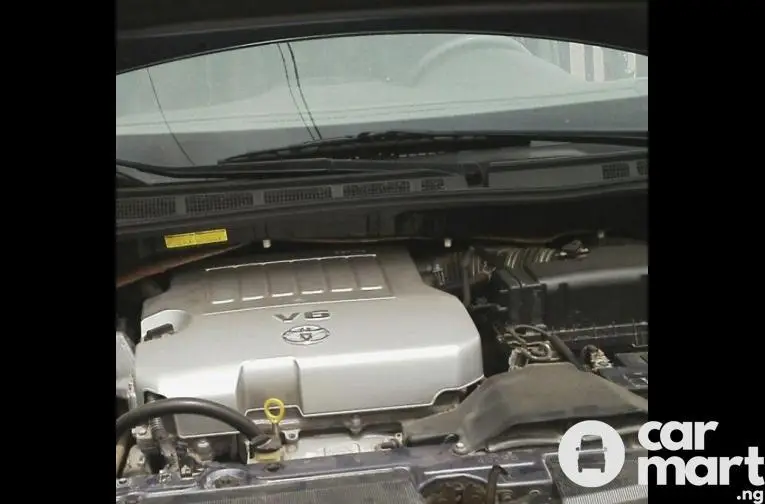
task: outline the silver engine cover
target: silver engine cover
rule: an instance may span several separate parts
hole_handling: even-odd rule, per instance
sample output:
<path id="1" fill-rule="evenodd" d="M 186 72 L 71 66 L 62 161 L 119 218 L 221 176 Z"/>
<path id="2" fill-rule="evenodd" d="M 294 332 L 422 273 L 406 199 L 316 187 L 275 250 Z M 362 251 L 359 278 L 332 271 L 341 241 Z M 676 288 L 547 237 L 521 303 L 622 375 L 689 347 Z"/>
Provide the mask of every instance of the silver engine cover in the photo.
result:
<path id="1" fill-rule="evenodd" d="M 383 249 L 352 253 L 243 261 L 177 274 L 166 292 L 145 302 L 142 321 L 142 341 L 136 346 L 136 384 L 141 402 L 145 391 L 168 397 L 198 397 L 215 401 L 261 419 L 263 402 L 273 396 L 304 418 L 419 408 L 433 405 L 442 393 L 462 390 L 483 378 L 481 339 L 468 313 L 457 298 L 424 284 L 407 249 Z M 215 420 L 183 415 L 176 417 L 177 433 L 181 438 L 232 434 L 231 428 Z M 175 332 L 147 341 L 147 331 L 171 323 Z"/>

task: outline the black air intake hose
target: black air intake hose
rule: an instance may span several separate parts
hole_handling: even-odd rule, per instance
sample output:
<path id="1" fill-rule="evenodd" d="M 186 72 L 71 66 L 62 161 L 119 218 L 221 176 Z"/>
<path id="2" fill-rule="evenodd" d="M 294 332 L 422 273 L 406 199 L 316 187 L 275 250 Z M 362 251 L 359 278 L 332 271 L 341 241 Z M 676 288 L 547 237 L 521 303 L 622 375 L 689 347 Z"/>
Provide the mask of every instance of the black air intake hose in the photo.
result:
<path id="1" fill-rule="evenodd" d="M 491 249 L 487 250 L 494 253 L 502 260 L 504 268 L 512 269 L 522 267 L 530 264 L 547 263 L 560 258 L 561 254 L 561 250 L 545 247 L 504 247 L 494 250 Z"/>
<path id="2" fill-rule="evenodd" d="M 218 420 L 225 423 L 234 428 L 244 435 L 256 446 L 262 445 L 271 438 L 263 433 L 257 425 L 244 415 L 237 411 L 215 402 L 197 398 L 171 398 L 169 399 L 161 399 L 144 404 L 120 416 L 116 421 L 116 434 L 117 440 L 125 432 L 154 418 L 162 417 L 180 414 L 190 414 L 202 416 Z"/>

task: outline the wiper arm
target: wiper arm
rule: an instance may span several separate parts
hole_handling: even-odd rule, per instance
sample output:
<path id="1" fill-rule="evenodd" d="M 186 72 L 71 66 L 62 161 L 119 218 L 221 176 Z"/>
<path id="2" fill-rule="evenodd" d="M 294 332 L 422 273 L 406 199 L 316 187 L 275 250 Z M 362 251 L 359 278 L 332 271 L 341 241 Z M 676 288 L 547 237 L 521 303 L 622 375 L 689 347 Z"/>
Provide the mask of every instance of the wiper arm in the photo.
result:
<path id="1" fill-rule="evenodd" d="M 527 147 L 533 142 L 555 142 L 579 144 L 597 144 L 642 147 L 648 146 L 648 132 L 575 132 L 438 132 L 396 131 L 363 133 L 353 136 L 321 140 L 275 149 L 257 151 L 223 159 L 215 165 L 183 167 L 169 167 L 116 159 L 117 172 L 131 178 L 131 173 L 123 173 L 120 168 L 128 168 L 136 172 L 171 179 L 201 180 L 218 179 L 267 179 L 340 174 L 395 174 L 430 173 L 444 175 L 462 174 L 461 168 L 426 162 L 426 154 L 441 154 L 460 151 L 497 149 L 511 147 Z"/>
<path id="2" fill-rule="evenodd" d="M 639 147 L 648 147 L 648 132 L 620 132 L 616 133 L 602 132 L 514 132 L 468 131 L 441 132 L 394 130 L 382 132 L 366 132 L 351 136 L 313 141 L 274 149 L 254 151 L 226 158 L 219 161 L 219 165 L 233 165 L 257 161 L 310 159 L 315 158 L 350 159 L 396 159 L 407 155 L 438 154 L 468 150 L 479 150 L 513 147 L 528 147 L 533 141 L 619 145 Z"/>
<path id="3" fill-rule="evenodd" d="M 448 170 L 441 166 L 429 165 L 421 163 L 402 163 L 394 161 L 352 160 L 341 160 L 326 158 L 313 158 L 309 159 L 298 159 L 244 162 L 233 164 L 222 164 L 207 166 L 175 167 L 166 167 L 132 161 L 116 159 L 116 169 L 119 174 L 121 166 L 142 173 L 172 179 L 194 179 L 198 180 L 221 179 L 266 179 L 341 174 L 393 174 L 432 173 L 452 175 L 458 173 L 458 170 Z"/>

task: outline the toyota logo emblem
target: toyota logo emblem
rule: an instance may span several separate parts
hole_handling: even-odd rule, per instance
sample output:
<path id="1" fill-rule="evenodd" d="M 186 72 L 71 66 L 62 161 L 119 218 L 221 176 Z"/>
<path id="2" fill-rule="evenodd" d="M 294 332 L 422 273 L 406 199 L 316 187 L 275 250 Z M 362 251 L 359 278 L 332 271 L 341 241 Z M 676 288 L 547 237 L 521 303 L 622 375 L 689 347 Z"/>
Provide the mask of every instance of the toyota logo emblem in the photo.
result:
<path id="1" fill-rule="evenodd" d="M 327 338 L 330 334 L 327 329 L 313 325 L 305 325 L 291 328 L 282 334 L 282 338 L 289 343 L 299 345 L 309 345 L 317 343 Z"/>

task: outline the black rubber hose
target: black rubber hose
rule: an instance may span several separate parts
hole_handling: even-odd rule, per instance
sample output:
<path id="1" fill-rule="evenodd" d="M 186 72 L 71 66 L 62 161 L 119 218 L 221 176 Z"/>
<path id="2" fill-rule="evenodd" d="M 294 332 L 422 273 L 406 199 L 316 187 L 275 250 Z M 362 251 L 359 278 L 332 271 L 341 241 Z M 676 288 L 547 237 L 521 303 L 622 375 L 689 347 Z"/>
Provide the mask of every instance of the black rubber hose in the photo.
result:
<path id="1" fill-rule="evenodd" d="M 196 398 L 171 398 L 169 399 L 161 399 L 144 404 L 121 415 L 116 421 L 116 434 L 117 440 L 125 432 L 154 418 L 182 414 L 190 414 L 202 416 L 218 420 L 225 423 L 234 428 L 247 437 L 256 447 L 271 439 L 263 433 L 258 426 L 247 417 L 239 412 L 228 407 L 212 401 Z"/>
<path id="2" fill-rule="evenodd" d="M 523 329 L 527 331 L 535 331 L 549 341 L 554 350 L 566 360 L 582 371 L 588 371 L 584 364 L 558 336 L 554 334 L 532 325 L 520 324 L 511 326 L 513 330 L 518 329 Z"/>
<path id="3" fill-rule="evenodd" d="M 469 269 L 475 251 L 473 247 L 470 247 L 465 253 L 461 261 L 462 275 L 462 279 L 463 303 L 465 307 L 469 307 L 472 302 L 472 296 Z"/>

